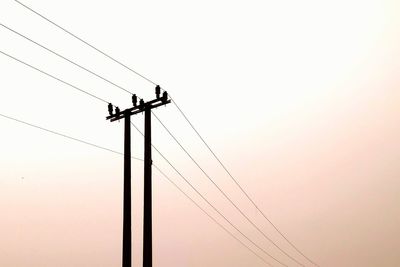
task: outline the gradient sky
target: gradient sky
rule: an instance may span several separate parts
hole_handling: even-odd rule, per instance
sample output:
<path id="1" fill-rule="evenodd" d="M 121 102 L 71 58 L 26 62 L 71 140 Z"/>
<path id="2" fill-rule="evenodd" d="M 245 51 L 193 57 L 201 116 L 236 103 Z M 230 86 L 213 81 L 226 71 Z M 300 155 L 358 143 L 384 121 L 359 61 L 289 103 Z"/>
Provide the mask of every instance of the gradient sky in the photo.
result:
<path id="1" fill-rule="evenodd" d="M 400 267 L 400 33 L 399 2 L 395 0 L 285 1 L 127 1 L 77 1 L 24 0 L 23 2 L 157 82 L 167 89 L 238 180 L 280 230 L 307 255 L 323 267 Z M 121 258 L 123 157 L 55 136 L 0 117 L 0 267 L 85 266 L 120 266 Z M 0 113 L 58 131 L 118 151 L 123 151 L 123 123 L 108 123 L 106 105 L 38 73 L 0 54 Z M 216 266 L 227 267 L 264 266 L 262 262 L 216 225 L 158 173 L 154 171 L 153 256 L 155 266 Z M 153 98 L 153 86 L 85 46 L 10 0 L 2 0 L 0 4 L 0 22 L 59 52 L 147 99 Z M 87 90 L 124 108 L 130 105 L 129 95 L 80 70 L 0 27 L 0 49 Z M 267 223 L 218 165 L 173 105 L 156 110 L 157 114 L 214 179 L 269 236 L 292 255 L 309 266 Z M 298 266 L 273 247 L 237 213 L 179 148 L 158 123 L 153 119 L 153 142 L 199 190 L 248 235 L 289 266 Z M 141 266 L 142 218 L 142 163 L 133 161 L 133 266 Z M 203 207 L 226 225 L 182 180 L 155 152 L 153 161 Z M 133 156 L 143 157 L 143 138 L 133 130 Z M 132 121 L 142 128 L 143 116 L 137 115 Z"/>

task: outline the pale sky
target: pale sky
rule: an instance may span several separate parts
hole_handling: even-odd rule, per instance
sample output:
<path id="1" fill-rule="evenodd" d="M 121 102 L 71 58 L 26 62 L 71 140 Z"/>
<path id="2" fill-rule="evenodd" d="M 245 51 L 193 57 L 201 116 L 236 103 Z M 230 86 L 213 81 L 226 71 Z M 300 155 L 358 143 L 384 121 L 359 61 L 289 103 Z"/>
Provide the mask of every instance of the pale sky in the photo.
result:
<path id="1" fill-rule="evenodd" d="M 212 148 L 272 222 L 305 254 L 323 267 L 400 267 L 400 52 L 400 4 L 397 0 L 283 1 L 97 1 L 93 0 L 79 1 L 22 0 L 24 3 L 158 83 L 171 94 Z M 122 201 L 123 157 L 35 129 L 0 117 L 0 266 L 12 267 L 83 266 L 121 266 L 122 242 Z M 5 56 L 0 53 L 0 113 L 118 151 L 123 151 L 123 123 L 105 121 L 107 105 L 39 73 Z M 220 228 L 154 169 L 153 182 L 153 266 L 184 267 L 218 266 L 223 267 L 266 266 L 263 262 Z M 0 5 L 0 22 L 149 100 L 154 97 L 154 86 L 81 43 L 11 0 L 1 0 Z M 261 229 L 284 250 L 306 266 L 313 266 L 285 242 L 237 188 L 172 104 L 154 111 L 214 180 Z M 132 105 L 128 94 L 49 53 L 0 26 L 0 50 L 48 72 L 124 109 Z M 177 168 L 228 218 L 256 243 L 288 266 L 299 266 L 275 248 L 236 211 L 184 153 L 157 121 L 153 118 L 153 142 Z M 142 265 L 142 211 L 143 163 L 133 161 L 133 266 Z M 154 152 L 153 161 L 194 200 L 273 266 L 281 266 L 244 239 L 217 214 Z M 143 138 L 132 128 L 132 155 L 143 158 Z M 143 116 L 139 114 L 131 120 L 142 129 Z"/>

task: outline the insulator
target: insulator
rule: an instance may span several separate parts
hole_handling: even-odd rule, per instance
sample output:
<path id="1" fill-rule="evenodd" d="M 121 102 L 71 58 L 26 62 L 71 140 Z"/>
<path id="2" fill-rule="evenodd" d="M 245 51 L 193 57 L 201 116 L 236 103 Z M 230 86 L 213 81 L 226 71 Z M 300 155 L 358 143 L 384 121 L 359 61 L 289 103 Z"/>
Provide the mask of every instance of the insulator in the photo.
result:
<path id="1" fill-rule="evenodd" d="M 163 101 L 167 101 L 168 99 L 168 93 L 165 91 L 164 91 L 162 96 L 163 100 Z"/>
<path id="2" fill-rule="evenodd" d="M 155 88 L 156 97 L 159 98 L 160 98 L 161 88 L 158 84 Z"/>
<path id="3" fill-rule="evenodd" d="M 116 106 L 115 111 L 118 116 L 120 114 L 120 110 L 119 107 L 117 107 Z"/>
<path id="4" fill-rule="evenodd" d="M 108 105 L 108 111 L 110 116 L 114 115 L 113 114 L 113 106 L 110 102 Z"/>
<path id="5" fill-rule="evenodd" d="M 142 98 L 140 101 L 140 106 L 144 106 L 144 100 Z"/>
<path id="6" fill-rule="evenodd" d="M 137 104 L 137 98 L 136 94 L 133 94 L 132 96 L 132 100 L 133 106 L 135 106 L 136 108 Z"/>

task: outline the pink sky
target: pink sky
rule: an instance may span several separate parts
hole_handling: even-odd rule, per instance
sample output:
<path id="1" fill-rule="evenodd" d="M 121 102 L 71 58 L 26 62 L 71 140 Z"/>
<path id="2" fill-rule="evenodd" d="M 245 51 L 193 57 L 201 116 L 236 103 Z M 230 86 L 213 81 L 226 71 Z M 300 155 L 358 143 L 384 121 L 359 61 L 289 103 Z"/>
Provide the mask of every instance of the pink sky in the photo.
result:
<path id="1" fill-rule="evenodd" d="M 156 80 L 170 92 L 237 179 L 280 230 L 309 257 L 322 267 L 400 267 L 400 138 L 400 33 L 399 4 L 395 1 L 286 1 L 278 3 L 256 0 L 243 3 L 224 1 L 207 1 L 189 3 L 185 1 L 133 3 L 129 1 L 102 3 L 98 1 L 23 1 L 45 14 Z M 123 157 L 64 139 L 0 118 L 0 266 L 10 267 L 81 266 L 121 266 Z M 107 107 L 0 55 L 1 86 L 0 93 L 0 113 L 11 116 L 116 150 L 123 151 L 123 124 L 106 122 Z M 153 256 L 155 266 L 187 267 L 219 266 L 264 266 L 262 262 L 223 231 L 154 170 Z M 10 0 L 0 3 L 1 22 L 20 31 L 120 83 L 147 99 L 153 98 L 152 87 L 44 22 Z M 155 111 L 229 196 L 277 243 L 307 266 L 312 266 L 291 248 L 262 217 L 228 177 L 172 106 Z M 129 96 L 53 57 L 0 27 L 0 50 L 16 56 L 125 107 L 129 105 Z M 153 141 L 197 188 L 252 239 L 289 266 L 298 266 L 272 246 L 229 204 L 154 120 Z M 141 266 L 142 244 L 142 163 L 133 161 L 133 248 L 134 266 Z M 153 161 L 219 221 L 226 225 L 182 180 L 155 152 Z M 133 156 L 143 157 L 143 139 L 133 130 Z M 138 115 L 133 121 L 142 128 L 143 117 Z M 264 255 L 275 266 L 280 266 Z"/>

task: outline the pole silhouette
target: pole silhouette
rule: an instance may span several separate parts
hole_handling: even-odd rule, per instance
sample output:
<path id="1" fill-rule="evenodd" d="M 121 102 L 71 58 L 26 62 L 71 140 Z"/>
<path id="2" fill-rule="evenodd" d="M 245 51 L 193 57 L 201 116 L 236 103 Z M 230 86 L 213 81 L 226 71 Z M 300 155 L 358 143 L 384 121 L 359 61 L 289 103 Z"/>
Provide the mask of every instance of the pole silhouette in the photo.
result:
<path id="1" fill-rule="evenodd" d="M 131 267 L 132 263 L 131 254 L 132 247 L 131 249 L 132 242 L 131 231 L 131 142 L 130 115 L 124 117 L 124 126 L 125 130 L 124 137 L 124 183 L 123 206 L 123 244 L 122 267 Z"/>
<path id="2" fill-rule="evenodd" d="M 145 121 L 144 156 L 144 206 L 143 229 L 143 267 L 152 266 L 152 164 L 151 141 L 151 109 L 145 109 Z"/>
<path id="3" fill-rule="evenodd" d="M 132 96 L 133 107 L 126 109 L 122 113 L 117 106 L 114 113 L 114 107 L 110 102 L 108 105 L 109 116 L 105 118 L 113 122 L 124 118 L 124 192 L 123 215 L 123 240 L 122 267 L 132 267 L 132 250 L 131 211 L 131 145 L 130 116 L 144 112 L 145 116 L 144 147 L 144 204 L 143 229 L 143 267 L 152 267 L 152 168 L 151 123 L 151 117 L 152 109 L 171 103 L 165 90 L 161 97 L 161 88 L 157 85 L 155 89 L 156 94 L 156 98 L 145 103 L 142 98 L 137 104 L 138 99 L 136 95 Z"/>

